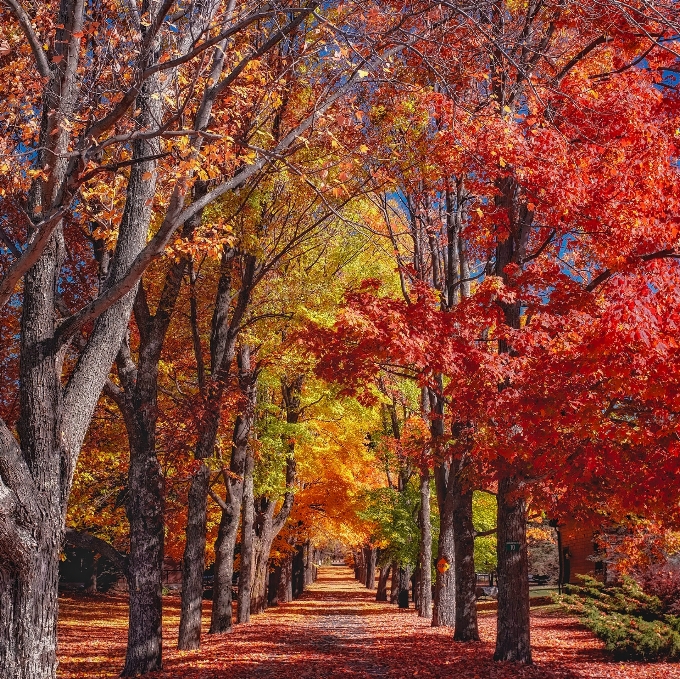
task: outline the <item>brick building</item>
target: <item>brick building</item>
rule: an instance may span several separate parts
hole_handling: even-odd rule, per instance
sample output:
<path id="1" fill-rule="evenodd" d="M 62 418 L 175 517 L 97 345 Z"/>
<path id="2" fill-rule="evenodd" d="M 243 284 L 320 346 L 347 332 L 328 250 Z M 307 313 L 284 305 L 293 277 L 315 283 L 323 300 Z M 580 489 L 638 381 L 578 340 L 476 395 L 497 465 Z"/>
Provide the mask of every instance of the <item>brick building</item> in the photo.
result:
<path id="1" fill-rule="evenodd" d="M 598 548 L 592 527 L 580 523 L 572 519 L 568 519 L 557 525 L 560 565 L 560 584 L 578 584 L 578 575 L 587 575 L 602 580 L 606 579 L 606 566 L 603 560 L 598 557 Z"/>

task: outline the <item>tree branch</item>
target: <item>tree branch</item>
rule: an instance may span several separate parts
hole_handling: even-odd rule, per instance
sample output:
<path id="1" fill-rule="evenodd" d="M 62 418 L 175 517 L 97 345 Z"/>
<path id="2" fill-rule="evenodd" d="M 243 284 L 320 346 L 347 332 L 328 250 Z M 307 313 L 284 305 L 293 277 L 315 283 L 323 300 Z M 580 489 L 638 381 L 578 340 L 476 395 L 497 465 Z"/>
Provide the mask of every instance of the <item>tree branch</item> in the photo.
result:
<path id="1" fill-rule="evenodd" d="M 209 489 L 209 493 L 211 497 L 218 505 L 223 511 L 229 511 L 230 509 L 229 505 L 222 499 L 218 493 L 212 489 Z"/>
<path id="2" fill-rule="evenodd" d="M 50 66 L 40 40 L 33 29 L 31 23 L 31 19 L 18 1 L 19 0 L 3 0 L 19 23 L 23 33 L 27 40 L 33 53 L 38 71 L 42 77 L 47 78 L 51 77 L 51 71 Z"/>
<path id="3" fill-rule="evenodd" d="M 17 284 L 25 274 L 38 261 L 65 212 L 66 208 L 62 207 L 34 227 L 35 231 L 35 236 L 21 256 L 9 269 L 0 282 L 0 308 L 4 307 L 11 297 Z"/>

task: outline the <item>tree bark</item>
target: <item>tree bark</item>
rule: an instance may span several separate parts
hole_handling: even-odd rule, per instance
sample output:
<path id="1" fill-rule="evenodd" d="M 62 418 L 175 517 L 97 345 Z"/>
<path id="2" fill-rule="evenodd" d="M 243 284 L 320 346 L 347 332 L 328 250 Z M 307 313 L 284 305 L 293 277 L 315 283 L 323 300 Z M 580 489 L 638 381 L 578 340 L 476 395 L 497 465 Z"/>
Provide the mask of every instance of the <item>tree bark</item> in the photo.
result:
<path id="1" fill-rule="evenodd" d="M 391 565 L 390 603 L 396 603 L 398 599 L 399 585 L 399 568 L 398 564 L 395 560 Z"/>
<path id="2" fill-rule="evenodd" d="M 314 549 L 311 545 L 308 539 L 305 544 L 305 558 L 304 581 L 305 586 L 311 585 L 314 581 Z"/>
<path id="3" fill-rule="evenodd" d="M 228 472 L 223 473 L 226 491 L 226 501 L 219 499 L 222 510 L 215 548 L 216 559 L 210 634 L 217 634 L 231 631 L 232 623 L 232 582 L 234 567 L 234 553 L 246 482 L 249 474 L 252 483 L 252 459 L 252 452 L 249 445 L 249 438 L 254 420 L 257 395 L 257 371 L 253 371 L 250 361 L 250 348 L 244 344 L 239 351 L 239 383 L 243 400 L 242 411 L 237 415 L 232 438 L 232 452 Z"/>
<path id="4" fill-rule="evenodd" d="M 455 562 L 454 523 L 453 516 L 455 507 L 454 503 L 453 488 L 449 478 L 450 472 L 448 465 L 440 464 L 435 469 L 435 480 L 440 516 L 440 530 L 437 555 L 434 603 L 432 617 L 432 627 L 447 626 L 453 627 L 455 623 Z"/>
<path id="5" fill-rule="evenodd" d="M 377 590 L 376 597 L 376 601 L 382 601 L 387 602 L 388 598 L 387 588 L 387 584 L 391 568 L 391 565 L 385 565 L 380 568 Z"/>
<path id="6" fill-rule="evenodd" d="M 250 622 L 252 587 L 255 568 L 254 557 L 254 513 L 253 480 L 254 460 L 252 451 L 249 446 L 245 467 L 243 489 L 243 497 L 241 543 L 241 564 L 239 576 L 237 619 L 239 623 Z"/>
<path id="7" fill-rule="evenodd" d="M 302 546 L 298 545 L 295 553 L 293 557 L 293 563 L 292 567 L 293 577 L 293 582 L 292 586 L 293 590 L 293 597 L 300 597 L 304 591 L 304 562 Z"/>
<path id="8" fill-rule="evenodd" d="M 476 600 L 476 575 L 474 563 L 474 530 L 472 510 L 473 491 L 469 490 L 464 492 L 460 486 L 460 478 L 458 474 L 452 481 L 456 487 L 453 491 L 457 498 L 457 504 L 454 514 L 454 533 L 456 574 L 455 578 L 456 594 L 456 607 L 454 641 L 479 641 Z"/>
<path id="9" fill-rule="evenodd" d="M 364 549 L 366 564 L 366 571 L 364 583 L 367 589 L 371 590 L 375 589 L 375 578 L 377 555 L 377 548 L 369 546 Z"/>
<path id="10" fill-rule="evenodd" d="M 420 497 L 421 501 L 419 514 L 420 534 L 419 563 L 420 570 L 419 577 L 418 613 L 420 617 L 430 618 L 432 614 L 432 584 L 431 580 L 432 558 L 432 541 L 430 517 L 430 475 L 429 470 L 421 471 L 420 480 Z"/>
<path id="11" fill-rule="evenodd" d="M 409 594 L 411 587 L 411 570 L 410 566 L 406 565 L 399 568 L 398 577 L 398 586 L 400 592 L 405 590 Z"/>
<path id="12" fill-rule="evenodd" d="M 281 603 L 290 603 L 293 599 L 293 555 L 289 554 L 284 560 L 281 565 L 281 571 L 278 589 L 278 601 Z"/>
<path id="13" fill-rule="evenodd" d="M 499 479 L 498 496 L 498 535 L 497 546 L 498 568 L 498 628 L 494 660 L 512 661 L 530 664 L 532 662 L 530 640 L 530 606 L 528 576 L 528 558 L 526 538 L 526 501 L 520 494 L 517 481 L 511 477 L 504 476 Z M 514 546 L 519 545 L 519 550 L 515 551 Z"/>
<path id="14" fill-rule="evenodd" d="M 202 460 L 200 466 L 193 476 L 189 491 L 185 549 L 183 557 L 181 607 L 178 646 L 179 650 L 191 650 L 200 648 L 202 614 L 203 578 L 205 563 L 206 530 L 207 520 L 207 501 L 210 479 L 210 469 Z"/>

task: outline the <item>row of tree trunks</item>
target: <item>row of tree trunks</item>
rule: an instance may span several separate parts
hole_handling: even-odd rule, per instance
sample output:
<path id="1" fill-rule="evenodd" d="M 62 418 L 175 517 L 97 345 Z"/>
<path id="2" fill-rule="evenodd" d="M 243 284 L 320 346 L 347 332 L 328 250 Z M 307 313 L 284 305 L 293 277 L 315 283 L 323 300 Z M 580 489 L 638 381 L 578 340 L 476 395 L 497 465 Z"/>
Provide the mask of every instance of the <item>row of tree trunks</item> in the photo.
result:
<path id="1" fill-rule="evenodd" d="M 237 351 L 239 328 L 248 307 L 255 282 L 256 260 L 251 254 L 242 256 L 238 268 L 241 273 L 240 288 L 233 307 L 232 275 L 235 253 L 225 248 L 222 254 L 220 276 L 215 296 L 210 337 L 210 379 L 200 382 L 204 416 L 199 424 L 199 434 L 195 450 L 195 459 L 202 460 L 213 456 L 221 421 L 222 399 Z M 225 501 L 215 493 L 211 493 L 222 511 L 215 547 L 216 559 L 210 634 L 228 632 L 231 627 L 233 556 L 243 496 L 243 473 L 249 438 L 254 418 L 258 371 L 251 368 L 249 346 L 238 348 L 239 383 L 241 403 L 234 427 L 228 473 L 223 467 L 222 474 L 225 486 Z M 210 484 L 201 483 L 200 466 L 193 478 L 189 498 L 188 517 L 196 517 L 195 524 L 187 523 L 183 578 L 187 586 L 182 589 L 182 615 L 178 647 L 185 650 L 198 648 L 200 644 L 202 597 L 202 580 L 205 567 L 206 526 L 205 519 Z M 203 361 L 199 343 L 195 342 L 200 379 Z"/>
<path id="2" fill-rule="evenodd" d="M 234 554 L 241 511 L 245 493 L 244 489 L 249 477 L 249 470 L 252 465 L 252 453 L 249 446 L 249 437 L 254 419 L 257 394 L 257 372 L 251 367 L 249 346 L 245 345 L 240 348 L 238 353 L 239 381 L 242 395 L 241 410 L 236 419 L 232 437 L 232 451 L 228 470 L 223 470 L 222 475 L 226 490 L 225 500 L 215 493 L 211 494 L 221 507 L 220 523 L 215 544 L 215 561 L 212 610 L 210 634 L 218 634 L 230 631 L 232 626 L 232 581 L 234 569 Z"/>

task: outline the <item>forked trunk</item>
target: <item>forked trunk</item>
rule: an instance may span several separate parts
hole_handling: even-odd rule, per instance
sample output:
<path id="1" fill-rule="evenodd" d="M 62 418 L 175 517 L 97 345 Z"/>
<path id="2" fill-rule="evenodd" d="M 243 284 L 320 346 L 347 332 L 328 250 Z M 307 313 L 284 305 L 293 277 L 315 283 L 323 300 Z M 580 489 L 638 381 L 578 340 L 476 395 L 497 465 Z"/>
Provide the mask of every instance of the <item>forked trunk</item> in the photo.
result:
<path id="1" fill-rule="evenodd" d="M 524 498 L 519 495 L 517 481 L 508 477 L 503 477 L 499 480 L 498 495 L 498 535 L 497 546 L 498 568 L 498 622 L 495 655 L 495 660 L 531 663 L 530 630 L 530 608 L 528 574 L 528 559 L 526 539 L 526 503 Z"/>
<path id="2" fill-rule="evenodd" d="M 252 453 L 249 446 L 249 438 L 254 418 L 257 395 L 257 371 L 251 371 L 250 352 L 248 345 L 243 345 L 238 351 L 239 383 L 243 397 L 243 406 L 236 418 L 232 438 L 232 451 L 228 474 L 223 474 L 226 488 L 226 501 L 215 494 L 212 496 L 218 500 L 222 510 L 215 550 L 216 557 L 210 634 L 219 634 L 232 631 L 232 582 L 234 570 L 234 554 L 244 494 L 244 485 L 249 476 L 252 486 Z M 252 498 L 252 487 L 250 493 Z"/>

